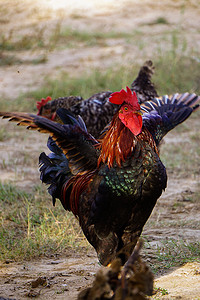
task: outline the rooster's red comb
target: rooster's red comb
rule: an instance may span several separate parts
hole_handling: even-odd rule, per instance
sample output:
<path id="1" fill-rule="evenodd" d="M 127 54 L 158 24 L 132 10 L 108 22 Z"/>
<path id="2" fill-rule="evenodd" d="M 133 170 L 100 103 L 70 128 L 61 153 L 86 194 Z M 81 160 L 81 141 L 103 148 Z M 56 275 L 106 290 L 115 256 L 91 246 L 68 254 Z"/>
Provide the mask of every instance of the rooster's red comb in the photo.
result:
<path id="1" fill-rule="evenodd" d="M 139 105 L 137 97 L 135 92 L 134 91 L 132 92 L 130 88 L 127 85 L 126 90 L 127 90 L 126 92 L 123 88 L 121 91 L 112 93 L 110 97 L 109 96 L 109 100 L 111 103 L 120 105 L 125 102 L 125 103 L 129 104 L 134 108 L 138 110 L 140 109 L 140 105 Z"/>
<path id="2" fill-rule="evenodd" d="M 37 101 L 37 102 L 36 106 L 38 110 L 38 114 L 39 114 L 42 107 L 48 102 L 52 100 L 52 99 L 49 95 L 46 99 L 42 98 L 41 101 Z"/>

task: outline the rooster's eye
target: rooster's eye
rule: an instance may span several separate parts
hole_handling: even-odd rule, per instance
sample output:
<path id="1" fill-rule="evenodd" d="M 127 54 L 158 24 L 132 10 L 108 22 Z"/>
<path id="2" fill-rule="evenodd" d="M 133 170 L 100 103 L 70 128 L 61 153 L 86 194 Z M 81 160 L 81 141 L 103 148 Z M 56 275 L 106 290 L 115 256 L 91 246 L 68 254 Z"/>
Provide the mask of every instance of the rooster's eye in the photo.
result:
<path id="1" fill-rule="evenodd" d="M 128 107 L 124 107 L 124 111 L 128 111 Z"/>

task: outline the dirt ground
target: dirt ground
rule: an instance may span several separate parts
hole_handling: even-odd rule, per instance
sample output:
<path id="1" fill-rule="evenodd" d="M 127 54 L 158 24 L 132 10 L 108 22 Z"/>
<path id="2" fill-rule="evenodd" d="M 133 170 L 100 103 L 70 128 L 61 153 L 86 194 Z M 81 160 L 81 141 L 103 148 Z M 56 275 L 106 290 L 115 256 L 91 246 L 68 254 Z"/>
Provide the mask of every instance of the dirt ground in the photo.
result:
<path id="1" fill-rule="evenodd" d="M 181 27 L 189 46 L 200 49 L 199 21 L 200 6 L 196 0 L 184 1 L 172 1 L 168 0 L 158 1 L 121 0 L 117 1 L 109 0 L 68 1 L 67 7 L 60 1 L 45 0 L 41 1 L 9 1 L 0 0 L 0 6 L 6 13 L 0 15 L 1 31 L 7 35 L 12 29 L 16 35 L 25 33 L 33 27 L 45 26 L 50 30 L 61 17 L 63 24 L 77 30 L 93 30 L 107 32 L 113 30 L 123 32 L 134 30 L 138 27 L 144 32 L 145 46 L 141 52 L 138 47 L 110 39 L 106 45 L 93 45 L 86 48 L 76 47 L 49 51 L 45 50 L 25 51 L 16 52 L 17 57 L 30 60 L 44 54 L 48 57 L 47 63 L 35 65 L 31 64 L 15 65 L 0 67 L 0 97 L 7 97 L 9 101 L 13 101 L 19 94 L 41 86 L 46 75 L 52 74 L 54 78 L 60 71 L 65 69 L 74 76 L 94 67 L 106 68 L 120 62 L 122 56 L 125 64 L 130 58 L 142 63 L 147 59 L 152 59 L 155 49 L 151 40 L 158 41 L 162 33 L 173 28 Z M 0 297 L 15 299 L 23 299 L 36 296 L 40 299 L 75 299 L 78 292 L 93 281 L 95 273 L 100 268 L 94 251 L 91 249 L 83 253 L 69 253 L 64 257 L 56 257 L 20 263 L 4 262 L 0 264 Z M 200 212 L 199 202 L 190 202 L 190 195 L 199 189 L 200 175 L 185 174 L 184 178 L 176 178 L 172 171 L 169 175 L 168 188 L 159 200 L 144 230 L 144 236 L 148 236 L 149 248 L 159 245 L 161 240 L 170 238 L 181 239 L 186 239 L 190 242 L 200 241 L 200 230 L 199 226 Z M 0 158 L 6 162 L 14 155 L 19 159 L 15 161 L 17 170 L 0 170 L 0 181 L 5 182 L 12 182 L 19 186 L 31 187 L 32 179 L 39 183 L 39 179 L 37 167 L 28 166 L 24 166 L 24 153 L 31 154 L 31 158 L 36 166 L 39 154 L 46 149 L 46 142 L 43 137 L 34 132 L 25 132 L 23 128 L 13 128 L 13 124 L 8 124 L 8 131 L 12 132 L 12 137 L 6 143 L 0 142 Z M 153 297 L 157 299 L 200 299 L 200 263 L 196 262 L 164 272 L 155 279 L 155 287 L 162 289 L 167 289 L 168 295 L 158 294 Z M 147 25 L 160 17 L 165 17 L 170 24 L 158 24 L 152 28 Z M 170 133 L 165 143 L 173 142 L 176 137 Z M 168 40 L 163 40 L 162 47 L 168 48 Z M 22 131 L 24 132 L 22 142 L 19 146 L 19 138 Z M 0 126 L 5 126 L 5 121 L 0 120 Z M 161 220 L 168 226 L 160 225 Z M 151 258 L 149 249 L 148 260 Z M 153 29 L 153 38 L 150 34 Z M 182 223 L 186 225 L 178 226 Z"/>

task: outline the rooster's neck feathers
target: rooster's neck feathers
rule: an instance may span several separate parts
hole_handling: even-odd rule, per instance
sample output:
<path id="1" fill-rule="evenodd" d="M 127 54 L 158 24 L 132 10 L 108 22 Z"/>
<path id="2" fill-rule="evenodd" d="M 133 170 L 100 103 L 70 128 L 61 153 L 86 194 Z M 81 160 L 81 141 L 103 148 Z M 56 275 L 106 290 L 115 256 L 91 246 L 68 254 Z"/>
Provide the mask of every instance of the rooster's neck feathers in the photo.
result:
<path id="1" fill-rule="evenodd" d="M 147 129 L 143 129 L 141 133 L 137 137 L 122 123 L 117 114 L 116 114 L 113 119 L 107 132 L 105 136 L 101 142 L 100 145 L 101 152 L 98 161 L 98 167 L 102 163 L 107 164 L 110 169 L 113 165 L 116 160 L 117 165 L 121 167 L 122 162 L 124 162 L 128 156 L 130 156 L 139 141 L 147 141 L 157 154 L 158 152 L 157 148 L 152 136 Z"/>
<path id="2" fill-rule="evenodd" d="M 134 146 L 135 142 L 134 136 L 132 132 L 121 122 L 117 114 L 113 119 L 109 128 L 105 136 L 102 141 L 100 146 L 101 148 L 101 153 L 99 157 L 98 164 L 99 166 L 101 162 L 105 164 L 107 163 L 108 167 L 112 167 L 115 159 L 119 166 L 121 166 L 121 162 L 125 160 L 126 157 L 130 154 L 131 148 L 132 147 Z"/>

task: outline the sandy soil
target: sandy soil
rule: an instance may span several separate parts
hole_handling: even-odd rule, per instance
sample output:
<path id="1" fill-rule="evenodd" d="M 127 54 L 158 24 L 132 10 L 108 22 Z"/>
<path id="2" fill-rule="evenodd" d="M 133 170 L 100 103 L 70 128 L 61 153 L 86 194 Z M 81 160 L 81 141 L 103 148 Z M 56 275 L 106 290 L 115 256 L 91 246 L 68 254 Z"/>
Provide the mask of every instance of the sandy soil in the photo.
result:
<path id="1" fill-rule="evenodd" d="M 26 297 L 38 297 L 38 299 L 67 299 L 72 300 L 76 298 L 77 294 L 82 288 L 87 286 L 92 280 L 99 267 L 97 261 L 97 259 L 93 253 L 89 255 L 79 253 L 78 255 L 70 252 L 68 257 L 56 259 L 43 259 L 39 261 L 24 262 L 23 264 L 19 264 L 11 263 L 7 265 L 0 265 L 1 273 L 4 278 L 0 288 L 0 294 L 9 298 L 22 299 Z"/>
<path id="2" fill-rule="evenodd" d="M 7 265 L 0 265 L 0 267 L 3 279 L 1 279 L 0 291 L 2 296 L 11 298 L 12 299 L 22 299 L 30 297 L 37 297 L 37 299 L 61 299 L 74 300 L 79 292 L 81 290 L 87 287 L 93 281 L 95 273 L 99 267 L 95 255 L 81 257 L 79 256 L 75 257 L 70 254 L 68 258 L 64 258 L 55 260 L 45 259 L 39 261 L 25 262 L 22 264 L 11 263 Z M 169 271 L 170 273 L 160 277 L 155 280 L 155 285 L 157 289 L 157 294 L 151 298 L 158 299 L 179 299 L 190 300 L 199 299 L 200 291 L 200 265 L 197 263 L 188 263 L 181 267 Z M 166 295 L 162 295 L 163 291 L 167 291 Z"/>
<path id="3" fill-rule="evenodd" d="M 103 69 L 120 62 L 123 56 L 124 63 L 135 60 L 139 63 L 153 56 L 160 37 L 164 32 L 180 27 L 189 46 L 197 50 L 200 45 L 199 30 L 198 26 L 199 20 L 200 6 L 196 0 L 180 1 L 165 0 L 153 2 L 149 0 L 140 1 L 112 0 L 69 1 L 66 9 L 62 1 L 29 1 L 0 0 L 0 5 L 4 13 L 0 13 L 1 32 L 8 36 L 12 30 L 15 37 L 45 26 L 47 35 L 58 20 L 62 19 L 62 24 L 77 30 L 91 30 L 107 32 L 111 31 L 128 32 L 133 31 L 139 28 L 144 34 L 145 47 L 141 49 L 123 40 L 108 39 L 106 44 L 89 46 L 83 49 L 80 45 L 70 48 L 52 50 L 16 51 L 15 55 L 20 58 L 30 60 L 41 55 L 47 55 L 47 63 L 35 65 L 27 63 L 25 64 L 0 67 L 0 97 L 7 97 L 10 102 L 21 93 L 41 86 L 46 75 L 55 77 L 60 71 L 65 70 L 75 76 L 97 66 Z M 23 299 L 29 297 L 38 297 L 38 299 L 75 299 L 78 291 L 92 282 L 95 273 L 99 267 L 95 253 L 92 249 L 87 253 L 68 253 L 66 257 L 53 258 L 21 263 L 8 262 L 0 264 L 0 296 L 15 299 Z M 189 174 L 183 179 L 176 179 L 173 174 L 169 174 L 169 181 L 167 190 L 160 199 L 153 213 L 144 230 L 144 235 L 148 237 L 149 245 L 153 247 L 163 239 L 167 238 L 186 239 L 192 242 L 200 239 L 200 231 L 198 225 L 200 214 L 199 203 L 189 202 L 189 195 L 197 190 L 200 177 Z M 30 133 L 24 132 L 24 128 L 16 128 L 11 139 L 6 144 L 0 141 L 0 157 L 6 163 L 16 156 L 12 162 L 16 167 L 16 171 L 11 164 L 7 171 L 0 169 L 0 180 L 4 182 L 8 181 L 29 188 L 33 180 L 39 183 L 39 178 L 37 168 L 32 166 L 37 166 L 38 155 L 46 148 L 46 142 L 43 137 L 34 132 Z M 200 299 L 200 263 L 190 263 L 180 268 L 172 270 L 155 279 L 155 286 L 167 290 L 168 296 L 158 292 L 153 298 L 160 299 Z M 165 17 L 169 23 L 152 26 L 147 26 L 159 17 Z M 169 47 L 167 38 L 160 43 L 161 49 Z M 8 124 L 8 131 L 13 131 L 13 124 Z M 160 220 L 169 225 L 160 227 Z M 0 126 L 5 126 L 5 121 L 0 120 Z M 26 163 L 26 159 L 31 159 L 31 165 Z M 57 2 L 58 6 L 49 6 Z M 178 226 L 183 222 L 187 225 Z M 23 130 L 23 139 L 20 137 Z M 41 2 L 44 8 L 40 8 Z M 175 136 L 169 136 L 172 140 Z M 12 154 L 15 148 L 15 155 Z M 182 205 L 173 205 L 178 203 Z"/>

